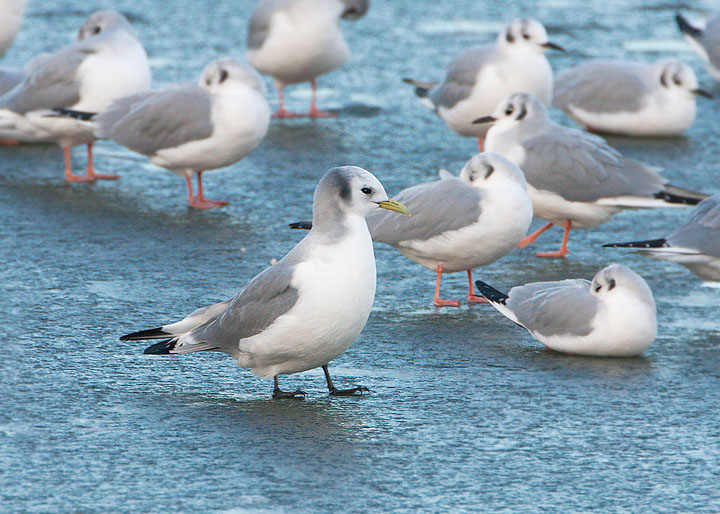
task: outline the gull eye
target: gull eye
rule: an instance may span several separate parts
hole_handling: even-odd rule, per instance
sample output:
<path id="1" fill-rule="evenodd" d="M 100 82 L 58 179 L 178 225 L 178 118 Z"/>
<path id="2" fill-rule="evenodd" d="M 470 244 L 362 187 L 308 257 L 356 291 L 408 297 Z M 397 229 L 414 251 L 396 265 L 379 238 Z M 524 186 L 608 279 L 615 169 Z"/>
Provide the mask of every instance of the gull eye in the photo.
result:
<path id="1" fill-rule="evenodd" d="M 510 105 L 506 108 L 505 113 L 505 115 L 510 116 L 514 111 L 514 107 L 511 105 Z"/>
<path id="2" fill-rule="evenodd" d="M 523 36 L 522 37 L 526 40 L 530 40 L 530 35 L 525 33 L 521 35 Z"/>
<path id="3" fill-rule="evenodd" d="M 228 73 L 227 70 L 223 69 L 220 70 L 219 83 L 223 83 L 228 77 Z"/>
<path id="4" fill-rule="evenodd" d="M 372 194 L 372 189 L 368 187 L 363 187 L 361 190 L 362 193 L 366 195 L 368 195 Z"/>
<path id="5" fill-rule="evenodd" d="M 515 39 L 515 38 L 511 33 L 509 30 L 506 34 L 506 41 L 509 43 L 513 43 Z"/>
<path id="6" fill-rule="evenodd" d="M 601 285 L 597 285 L 595 288 L 595 292 L 599 292 L 602 288 L 602 286 Z"/>
<path id="7" fill-rule="evenodd" d="M 93 29 L 92 33 L 95 34 L 99 34 L 101 32 L 101 28 L 98 26 L 97 26 Z"/>
<path id="8" fill-rule="evenodd" d="M 675 85 L 679 86 L 682 85 L 682 82 L 678 75 L 674 75 L 673 77 L 673 81 Z"/>

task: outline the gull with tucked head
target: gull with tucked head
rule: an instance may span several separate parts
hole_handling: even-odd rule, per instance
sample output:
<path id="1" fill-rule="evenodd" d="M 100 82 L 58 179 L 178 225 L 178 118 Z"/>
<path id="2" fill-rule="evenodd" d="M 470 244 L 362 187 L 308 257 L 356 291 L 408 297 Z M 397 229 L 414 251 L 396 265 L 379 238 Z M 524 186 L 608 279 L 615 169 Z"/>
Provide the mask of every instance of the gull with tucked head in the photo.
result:
<path id="1" fill-rule="evenodd" d="M 638 274 L 624 266 L 615 264 L 607 267 L 597 273 L 591 282 L 583 279 L 531 283 L 513 288 L 505 294 L 478 280 L 476 284 L 479 290 L 499 312 L 515 323 L 524 328 L 536 339 L 550 349 L 571 354 L 612 357 L 625 357 L 639 355 L 649 347 L 657 334 L 656 306 L 652 293 L 646 282 Z"/>
<path id="2" fill-rule="evenodd" d="M 518 246 L 523 247 L 535 242 L 538 236 L 555 224 L 563 224 L 565 231 L 561 247 L 557 252 L 537 253 L 538 257 L 565 257 L 568 253 L 567 242 L 571 228 L 592 228 L 608 221 L 611 216 L 625 209 L 639 208 L 678 207 L 697 204 L 707 195 L 677 188 L 666 184 L 666 180 L 654 170 L 624 157 L 601 138 L 582 131 L 565 127 L 551 121 L 542 102 L 531 94 L 515 93 L 501 101 L 492 115 L 477 119 L 477 123 L 493 123 L 487 135 L 486 144 L 488 150 L 502 154 L 519 166 L 526 178 L 535 216 L 549 222 L 546 226 L 522 240 Z"/>
<path id="3" fill-rule="evenodd" d="M 696 114 L 696 95 L 712 98 L 711 94 L 699 88 L 695 74 L 690 66 L 676 59 L 666 59 L 653 64 L 619 60 L 614 61 L 598 60 L 590 61 L 560 73 L 556 79 L 553 105 L 561 109 L 571 118 L 591 131 L 633 136 L 678 136 L 692 125 Z"/>
<path id="4" fill-rule="evenodd" d="M 330 169 L 316 186 L 313 207 L 313 227 L 309 234 L 276 264 L 257 275 L 232 299 L 197 310 L 179 322 L 126 335 L 121 340 L 163 339 L 145 350 L 146 354 L 158 355 L 207 351 L 223 352 L 235 358 L 239 365 L 262 377 L 274 379 L 274 398 L 291 398 L 305 395 L 303 391 L 285 392 L 279 389 L 278 376 L 323 367 L 330 395 L 349 395 L 368 391 L 363 385 L 341 391 L 334 386 L 328 370 L 328 363 L 346 351 L 359 336 L 368 318 L 375 296 L 376 272 L 372 243 L 365 218 L 379 208 L 405 214 L 408 210 L 396 201 L 389 200 L 381 183 L 369 172 L 353 165 Z"/>
<path id="5" fill-rule="evenodd" d="M 552 101 L 553 85 L 553 73 L 543 51 L 549 48 L 564 51 L 560 46 L 549 41 L 546 30 L 540 22 L 532 19 L 516 19 L 510 23 L 499 33 L 495 44 L 466 50 L 453 59 L 446 72 L 445 80 L 438 84 L 407 79 L 403 81 L 416 86 L 416 94 L 445 121 L 447 125 L 459 135 L 478 138 L 479 150 L 483 151 L 483 138 L 491 125 L 473 123 L 479 112 L 491 112 L 504 97 L 511 93 L 525 91 L 533 93 L 547 105 Z"/>
<path id="6" fill-rule="evenodd" d="M 676 14 L 676 20 L 678 27 L 684 38 L 693 51 L 706 63 L 707 70 L 713 78 L 720 81 L 720 14 L 716 14 L 702 24 L 695 24 L 691 23 L 680 14 Z"/>

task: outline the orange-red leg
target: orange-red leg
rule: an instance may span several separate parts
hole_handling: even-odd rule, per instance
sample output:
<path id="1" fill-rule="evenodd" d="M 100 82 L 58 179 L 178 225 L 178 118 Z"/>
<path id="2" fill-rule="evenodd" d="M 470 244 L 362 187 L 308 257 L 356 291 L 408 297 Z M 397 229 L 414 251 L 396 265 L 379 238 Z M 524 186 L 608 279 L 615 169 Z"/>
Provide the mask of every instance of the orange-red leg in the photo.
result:
<path id="1" fill-rule="evenodd" d="M 311 106 L 310 110 L 307 115 L 312 118 L 319 118 L 336 117 L 337 114 L 325 111 L 321 111 L 317 109 L 316 96 L 316 92 L 317 88 L 316 83 L 316 79 L 312 78 L 310 82 L 311 82 L 312 95 L 311 98 Z"/>
<path id="2" fill-rule="evenodd" d="M 271 116 L 274 118 L 278 118 L 282 119 L 303 116 L 300 114 L 294 113 L 286 110 L 284 106 L 284 84 L 278 81 L 275 82 L 278 93 L 279 106 L 277 111 Z"/>
<path id="3" fill-rule="evenodd" d="M 540 229 L 522 239 L 516 246 L 518 248 L 524 248 L 536 242 L 537 238 L 543 233 L 553 226 L 553 223 L 549 223 Z"/>
<path id="4" fill-rule="evenodd" d="M 76 182 L 91 182 L 95 180 L 95 179 L 87 175 L 82 176 L 73 174 L 71 167 L 70 146 L 63 146 L 64 159 L 65 167 L 65 178 L 67 182 L 75 183 Z"/>
<path id="5" fill-rule="evenodd" d="M 437 272 L 436 285 L 434 297 L 433 304 L 438 307 L 443 306 L 447 306 L 460 307 L 460 301 L 444 300 L 439 298 L 439 293 L 442 275 L 442 266 L 438 264 L 437 268 Z"/>
<path id="6" fill-rule="evenodd" d="M 197 172 L 198 189 L 198 193 L 196 197 L 193 195 L 192 178 L 192 173 L 190 172 L 186 173 L 185 175 L 188 192 L 188 203 L 190 207 L 201 209 L 208 209 L 217 208 L 228 204 L 230 202 L 224 201 L 214 201 L 205 199 L 203 194 L 202 181 L 202 171 Z"/>
<path id="7" fill-rule="evenodd" d="M 484 151 L 484 138 L 482 137 L 478 137 L 478 152 L 481 153 Z"/>
<path id="8" fill-rule="evenodd" d="M 87 144 L 87 155 L 88 153 L 87 161 L 86 176 L 90 178 L 92 181 L 100 179 L 101 180 L 116 180 L 120 177 L 118 175 L 106 174 L 96 174 L 94 170 L 92 149 L 93 143 L 91 142 Z"/>
<path id="9" fill-rule="evenodd" d="M 569 252 L 567 248 L 567 244 L 569 237 L 569 235 L 572 224 L 571 220 L 566 220 L 564 224 L 564 233 L 562 242 L 561 246 L 559 250 L 555 252 L 545 252 L 535 253 L 536 257 L 553 258 L 564 258 Z"/>
<path id="10" fill-rule="evenodd" d="M 489 303 L 487 299 L 474 295 L 474 289 L 472 277 L 472 270 L 468 269 L 467 271 L 468 279 L 469 291 L 468 289 L 467 299 L 468 303 Z"/>
<path id="11" fill-rule="evenodd" d="M 12 146 L 19 145 L 19 141 L 14 139 L 12 139 L 0 138 L 0 146 Z"/>

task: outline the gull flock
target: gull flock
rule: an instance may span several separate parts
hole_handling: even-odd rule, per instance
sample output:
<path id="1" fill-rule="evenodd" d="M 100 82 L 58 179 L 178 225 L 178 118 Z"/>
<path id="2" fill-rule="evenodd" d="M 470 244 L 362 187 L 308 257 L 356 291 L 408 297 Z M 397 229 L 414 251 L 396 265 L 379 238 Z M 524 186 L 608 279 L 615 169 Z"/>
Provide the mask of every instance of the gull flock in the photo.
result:
<path id="1" fill-rule="evenodd" d="M 460 136 L 477 138 L 479 151 L 456 176 L 443 170 L 437 180 L 411 186 L 390 199 L 379 179 L 358 166 L 340 165 L 326 172 L 315 188 L 312 221 L 292 223 L 293 228 L 310 229 L 306 236 L 279 261 L 250 280 L 233 298 L 199 309 L 176 321 L 121 336 L 121 341 L 153 340 L 144 353 L 156 355 L 210 351 L 224 352 L 257 375 L 274 380 L 273 398 L 303 398 L 304 391 L 282 391 L 278 377 L 322 367 L 329 393 L 334 396 L 366 394 L 367 386 L 336 389 L 327 366 L 353 344 L 365 326 L 375 297 L 376 275 L 373 242 L 385 243 L 435 274 L 434 306 L 459 307 L 460 301 L 440 298 L 443 273 L 468 273 L 467 303 L 488 303 L 551 350 L 579 355 L 624 357 L 641 354 L 657 335 L 656 308 L 652 292 L 641 276 L 624 265 L 610 264 L 589 280 L 579 278 L 519 285 L 504 293 L 479 279 L 473 282 L 473 270 L 501 259 L 516 248 L 528 246 L 555 224 L 565 230 L 559 250 L 535 254 L 543 258 L 568 258 L 570 230 L 597 227 L 625 209 L 694 208 L 687 223 L 656 239 L 606 244 L 683 265 L 703 280 L 720 282 L 720 195 L 710 196 L 697 184 L 669 184 L 656 169 L 625 157 L 595 133 L 618 134 L 633 137 L 682 135 L 695 121 L 697 97 L 709 97 L 690 66 L 674 57 L 651 62 L 590 59 L 555 76 L 544 51 L 565 49 L 550 41 L 545 27 L 535 19 L 509 20 L 491 45 L 466 49 L 429 77 L 397 78 L 414 86 L 419 100 Z M 317 78 L 345 64 L 352 56 L 343 34 L 344 22 L 362 19 L 371 8 L 369 0 L 260 0 L 248 16 L 245 61 L 217 56 L 194 82 L 151 90 L 151 66 L 137 31 L 123 14 L 110 10 L 93 12 L 79 28 L 74 43 L 34 57 L 21 69 L 0 67 L 0 145 L 55 142 L 64 150 L 64 180 L 73 183 L 120 178 L 95 172 L 91 148 L 96 141 L 107 138 L 185 179 L 189 208 L 214 210 L 228 202 L 204 198 L 202 173 L 224 168 L 248 156 L 263 140 L 273 118 L 338 116 L 318 109 Z M 720 81 L 720 14 L 701 25 L 678 14 L 675 21 L 682 36 L 706 63 L 709 74 Z M 6 52 L 22 27 L 25 0 L 0 0 L 0 57 Z M 288 112 L 283 95 L 285 86 L 310 82 L 312 100 L 306 113 Z M 79 145 L 87 147 L 87 167 L 83 175 L 73 174 L 69 148 Z M 262 74 L 274 79 L 279 109 L 272 115 Z M 547 110 L 555 106 L 580 126 L 574 129 L 551 121 Z M 548 224 L 527 235 L 533 216 Z"/>

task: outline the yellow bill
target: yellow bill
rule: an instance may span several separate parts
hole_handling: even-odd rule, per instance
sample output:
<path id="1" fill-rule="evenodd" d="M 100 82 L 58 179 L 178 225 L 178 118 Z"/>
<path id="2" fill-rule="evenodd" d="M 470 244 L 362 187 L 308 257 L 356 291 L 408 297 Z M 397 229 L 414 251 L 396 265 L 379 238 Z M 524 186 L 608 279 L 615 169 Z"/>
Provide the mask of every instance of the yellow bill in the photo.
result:
<path id="1" fill-rule="evenodd" d="M 392 199 L 387 199 L 389 200 L 377 202 L 379 207 L 385 209 L 410 216 L 410 213 L 406 207 L 402 204 Z"/>

